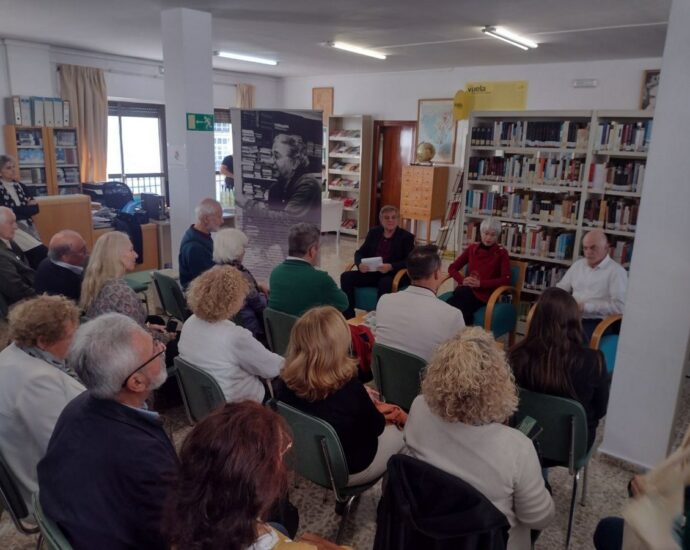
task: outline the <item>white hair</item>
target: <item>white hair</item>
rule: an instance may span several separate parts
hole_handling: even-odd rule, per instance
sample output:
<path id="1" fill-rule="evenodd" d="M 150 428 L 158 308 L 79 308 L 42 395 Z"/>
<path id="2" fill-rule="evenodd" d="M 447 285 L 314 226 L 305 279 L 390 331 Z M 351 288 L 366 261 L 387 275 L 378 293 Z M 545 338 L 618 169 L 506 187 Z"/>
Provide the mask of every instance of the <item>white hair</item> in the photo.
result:
<path id="1" fill-rule="evenodd" d="M 106 313 L 80 326 L 76 333 L 67 358 L 67 363 L 72 367 L 91 394 L 98 398 L 111 399 L 118 394 L 127 378 L 136 367 L 139 360 L 138 354 L 132 345 L 133 336 L 138 332 L 145 333 L 144 329 L 131 318 L 119 313 Z"/>
<path id="2" fill-rule="evenodd" d="M 500 236 L 502 229 L 502 225 L 499 219 L 493 218 L 486 218 L 481 222 L 480 227 L 480 232 L 494 231 L 498 237 Z"/>
<path id="3" fill-rule="evenodd" d="M 2 206 L 0 206 L 0 223 L 7 223 L 10 218 L 10 214 L 13 214 L 13 212 L 10 208 Z"/>
<path id="4" fill-rule="evenodd" d="M 195 215 L 197 221 L 201 221 L 202 217 L 214 214 L 219 207 L 222 211 L 222 205 L 217 201 L 213 199 L 209 198 L 204 198 L 195 208 Z"/>
<path id="5" fill-rule="evenodd" d="M 243 232 L 238 229 L 232 228 L 226 228 L 215 233 L 213 241 L 213 259 L 215 263 L 223 263 L 238 260 L 244 253 L 248 243 L 248 238 Z"/>

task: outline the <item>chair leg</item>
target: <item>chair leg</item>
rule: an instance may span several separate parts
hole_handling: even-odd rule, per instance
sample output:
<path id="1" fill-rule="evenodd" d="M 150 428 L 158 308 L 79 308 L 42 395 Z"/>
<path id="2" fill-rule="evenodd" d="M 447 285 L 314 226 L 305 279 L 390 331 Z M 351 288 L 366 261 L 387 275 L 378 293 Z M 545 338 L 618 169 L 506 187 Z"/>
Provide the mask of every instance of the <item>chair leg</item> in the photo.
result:
<path id="1" fill-rule="evenodd" d="M 588 466 L 587 464 L 584 468 L 583 474 L 582 493 L 580 503 L 581 507 L 586 505 L 586 501 L 588 484 Z"/>
<path id="2" fill-rule="evenodd" d="M 43 546 L 44 538 L 42 533 L 40 533 L 38 537 L 36 546 L 36 550 L 41 550 L 42 546 Z"/>
<path id="3" fill-rule="evenodd" d="M 192 417 L 191 411 L 188 403 L 182 382 L 180 376 L 179 371 L 176 371 L 174 375 L 176 376 L 177 381 L 179 390 L 182 397 L 184 407 L 190 426 L 194 426 L 195 423 Z"/>
<path id="4" fill-rule="evenodd" d="M 340 501 L 336 500 L 336 513 L 342 516 L 338 530 L 336 535 L 335 544 L 339 545 L 343 536 L 349 515 L 355 504 L 359 499 L 359 495 L 354 495 L 349 497 L 344 501 Z"/>
<path id="5" fill-rule="evenodd" d="M 565 546 L 565 549 L 568 550 L 569 548 L 572 531 L 572 527 L 574 516 L 575 506 L 577 491 L 577 487 L 580 474 L 580 471 L 577 471 L 573 477 L 573 489 L 572 491 L 570 507 L 568 523 Z"/>

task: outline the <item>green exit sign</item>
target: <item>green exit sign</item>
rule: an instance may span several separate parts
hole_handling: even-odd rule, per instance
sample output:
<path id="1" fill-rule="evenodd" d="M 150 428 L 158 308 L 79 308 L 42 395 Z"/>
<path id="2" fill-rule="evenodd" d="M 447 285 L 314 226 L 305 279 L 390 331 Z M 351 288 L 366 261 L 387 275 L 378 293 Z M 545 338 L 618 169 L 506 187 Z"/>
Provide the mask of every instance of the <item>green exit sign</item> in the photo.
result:
<path id="1" fill-rule="evenodd" d="M 186 113 L 187 126 L 187 130 L 194 131 L 214 131 L 214 117 L 212 114 Z"/>

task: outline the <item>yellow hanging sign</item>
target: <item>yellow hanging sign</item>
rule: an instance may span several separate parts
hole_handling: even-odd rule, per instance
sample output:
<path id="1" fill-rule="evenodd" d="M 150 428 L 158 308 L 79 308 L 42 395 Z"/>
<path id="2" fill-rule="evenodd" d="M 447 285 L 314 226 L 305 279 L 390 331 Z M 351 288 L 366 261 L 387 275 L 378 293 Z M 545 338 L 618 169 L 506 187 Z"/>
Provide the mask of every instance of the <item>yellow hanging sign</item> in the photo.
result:
<path id="1" fill-rule="evenodd" d="M 456 120 L 469 117 L 469 111 L 481 111 L 522 110 L 526 109 L 528 82 L 521 79 L 521 81 L 488 81 L 468 82 L 464 90 L 457 91 L 454 102 L 454 113 Z"/>

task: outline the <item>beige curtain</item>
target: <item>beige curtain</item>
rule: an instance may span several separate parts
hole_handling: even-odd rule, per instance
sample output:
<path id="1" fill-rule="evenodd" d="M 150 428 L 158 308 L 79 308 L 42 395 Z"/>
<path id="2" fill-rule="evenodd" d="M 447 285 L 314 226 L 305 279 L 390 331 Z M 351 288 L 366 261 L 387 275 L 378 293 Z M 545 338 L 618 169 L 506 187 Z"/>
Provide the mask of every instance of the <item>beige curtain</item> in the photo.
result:
<path id="1" fill-rule="evenodd" d="M 254 108 L 255 94 L 255 86 L 248 84 L 237 84 L 236 107 L 241 108 L 249 109 Z"/>
<path id="2" fill-rule="evenodd" d="M 107 128 L 108 106 L 106 86 L 103 70 L 94 68 L 69 65 L 58 65 L 61 98 L 70 102 L 70 124 L 78 129 L 78 150 L 80 162 L 81 181 L 85 183 L 103 181 L 107 179 L 106 163 L 107 159 Z"/>

